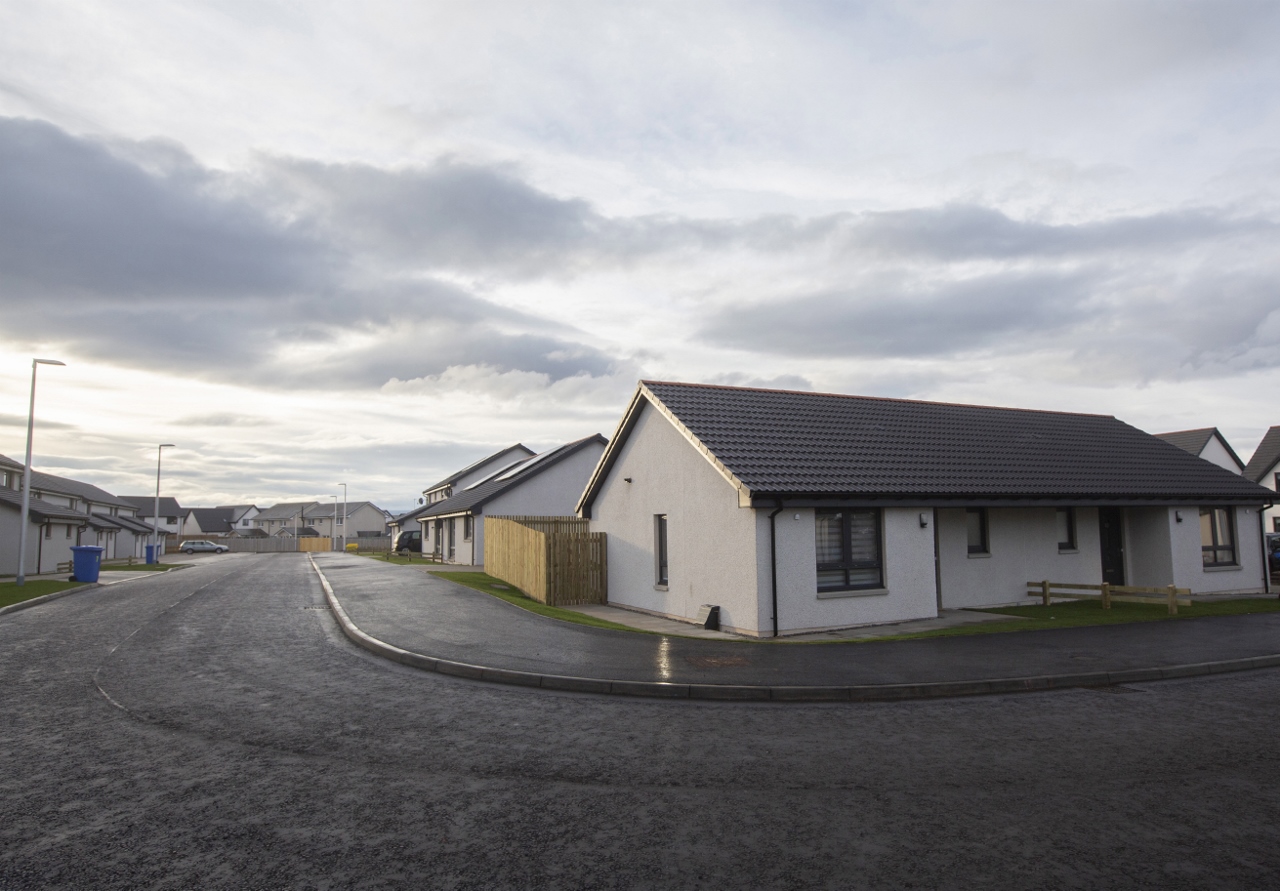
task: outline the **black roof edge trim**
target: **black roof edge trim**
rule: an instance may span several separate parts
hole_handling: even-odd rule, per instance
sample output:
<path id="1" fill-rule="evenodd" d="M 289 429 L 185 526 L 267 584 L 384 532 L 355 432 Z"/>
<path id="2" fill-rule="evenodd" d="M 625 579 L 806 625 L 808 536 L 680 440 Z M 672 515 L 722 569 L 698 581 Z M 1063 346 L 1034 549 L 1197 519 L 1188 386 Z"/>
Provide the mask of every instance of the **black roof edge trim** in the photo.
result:
<path id="1" fill-rule="evenodd" d="M 941 508 L 952 507 L 1038 507 L 1061 506 L 1088 507 L 1162 507 L 1219 506 L 1227 505 L 1270 507 L 1278 502 L 1252 498 L 1237 498 L 1186 496 L 1135 497 L 1057 496 L 998 496 L 986 495 L 930 496 L 819 495 L 803 493 L 753 495 L 750 506 L 757 509 L 774 508 L 781 502 L 784 508 L 863 507 Z"/>

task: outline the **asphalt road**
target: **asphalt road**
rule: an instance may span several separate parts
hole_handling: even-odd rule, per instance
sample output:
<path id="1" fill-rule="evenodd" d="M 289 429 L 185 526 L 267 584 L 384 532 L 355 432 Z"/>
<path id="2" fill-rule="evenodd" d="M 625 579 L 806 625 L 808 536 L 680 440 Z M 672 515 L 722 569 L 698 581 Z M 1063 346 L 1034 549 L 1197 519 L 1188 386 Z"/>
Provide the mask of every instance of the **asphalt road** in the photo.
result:
<path id="1" fill-rule="evenodd" d="M 961 888 L 1280 888 L 1280 768 L 1275 757 L 1280 671 L 1267 671 L 1139 685 L 1120 692 L 1078 691 L 907 703 L 786 705 L 662 701 L 557 693 L 467 681 L 397 666 L 362 652 L 338 635 L 312 570 L 302 555 L 226 555 L 159 578 L 140 579 L 0 617 L 0 888 Z"/>

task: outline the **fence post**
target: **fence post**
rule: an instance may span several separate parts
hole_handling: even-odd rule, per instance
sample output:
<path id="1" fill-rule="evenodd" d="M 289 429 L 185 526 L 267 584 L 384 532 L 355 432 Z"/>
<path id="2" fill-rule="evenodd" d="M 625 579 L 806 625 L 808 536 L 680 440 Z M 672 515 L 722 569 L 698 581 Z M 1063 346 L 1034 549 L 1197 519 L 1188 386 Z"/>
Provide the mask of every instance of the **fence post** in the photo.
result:
<path id="1" fill-rule="evenodd" d="M 1169 615 L 1178 615 L 1178 610 L 1176 598 L 1177 588 L 1173 583 L 1168 586 L 1168 609 Z"/>
<path id="2" fill-rule="evenodd" d="M 1108 611 L 1111 607 L 1111 584 L 1104 582 L 1101 586 L 1101 598 L 1102 608 Z"/>
<path id="3" fill-rule="evenodd" d="M 1051 585 L 1049 580 L 1043 580 L 1041 584 L 1042 604 L 1046 607 L 1050 605 L 1050 589 Z"/>

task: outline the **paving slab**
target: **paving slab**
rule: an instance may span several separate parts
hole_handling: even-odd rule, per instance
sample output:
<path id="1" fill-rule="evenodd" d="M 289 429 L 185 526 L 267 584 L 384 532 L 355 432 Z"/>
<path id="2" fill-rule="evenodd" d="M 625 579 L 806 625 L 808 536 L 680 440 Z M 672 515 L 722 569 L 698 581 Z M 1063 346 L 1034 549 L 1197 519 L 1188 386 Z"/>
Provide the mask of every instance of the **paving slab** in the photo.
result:
<path id="1" fill-rule="evenodd" d="M 316 554 L 313 558 L 351 622 L 367 635 L 406 652 L 472 667 L 477 671 L 519 672 L 587 681 L 610 681 L 614 692 L 628 692 L 626 684 L 665 684 L 681 687 L 671 695 L 698 696 L 694 687 L 815 687 L 842 688 L 898 685 L 906 696 L 912 687 L 947 685 L 952 694 L 990 691 L 992 679 L 1022 679 L 1024 689 L 1046 689 L 1045 677 L 1096 679 L 1102 673 L 1122 678 L 1156 670 L 1169 677 L 1188 667 L 1280 655 L 1280 613 L 918 640 L 783 644 L 746 640 L 702 640 L 578 626 L 533 614 L 485 594 L 413 569 L 341 554 Z"/>

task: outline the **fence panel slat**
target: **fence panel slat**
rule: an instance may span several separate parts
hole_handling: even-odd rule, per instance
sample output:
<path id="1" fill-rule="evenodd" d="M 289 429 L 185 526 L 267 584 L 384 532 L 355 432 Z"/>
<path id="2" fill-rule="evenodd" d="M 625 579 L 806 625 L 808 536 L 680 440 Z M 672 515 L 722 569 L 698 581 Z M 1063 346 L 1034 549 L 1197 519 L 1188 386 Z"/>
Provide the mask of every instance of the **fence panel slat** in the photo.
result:
<path id="1" fill-rule="evenodd" d="M 514 585 L 534 599 L 549 605 L 564 606 L 607 602 L 606 535 L 589 531 L 589 521 L 575 517 L 494 516 L 485 518 L 484 564 L 486 573 Z"/>

